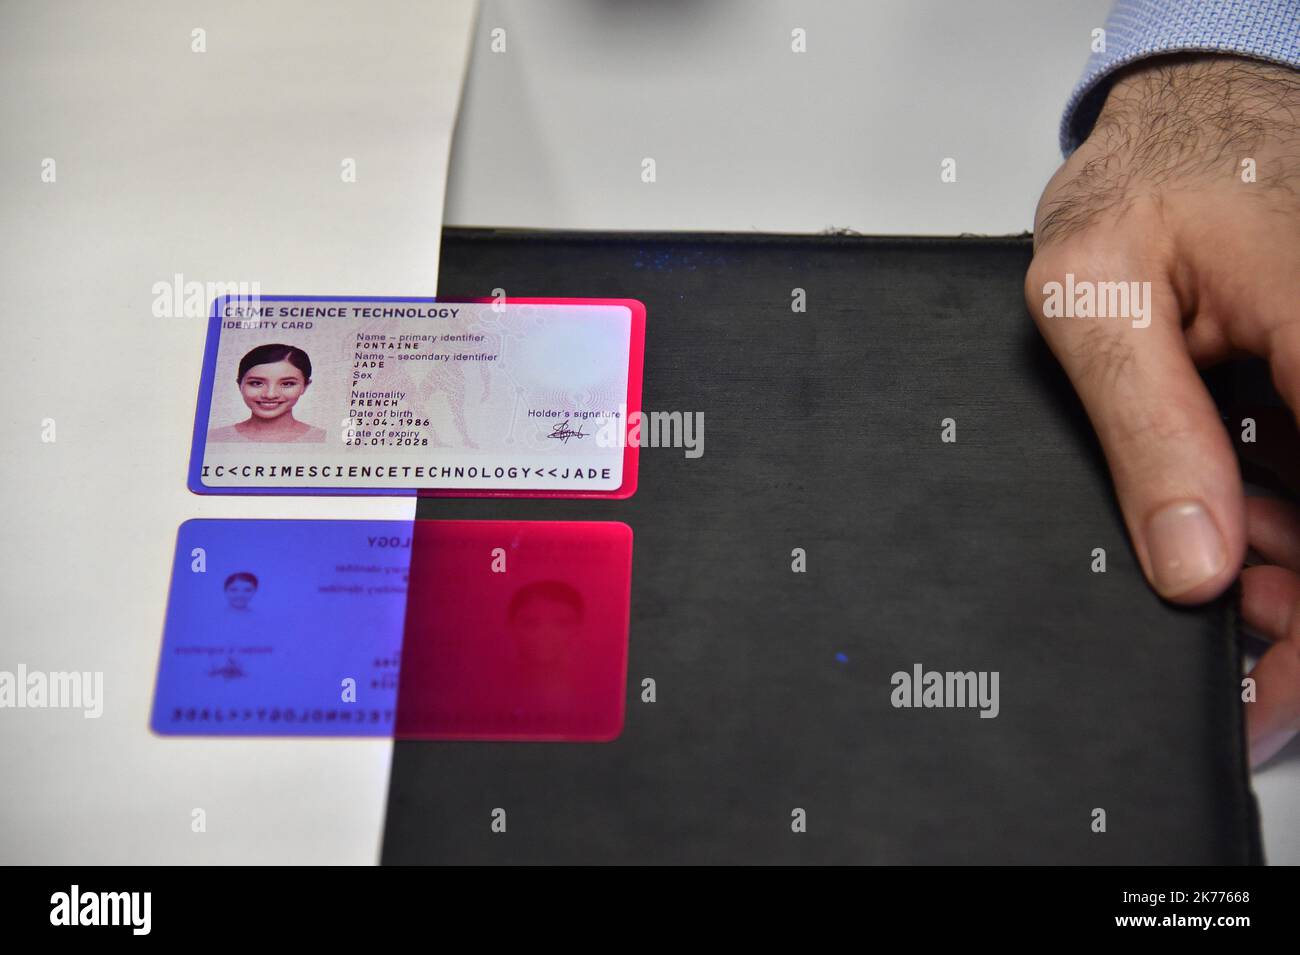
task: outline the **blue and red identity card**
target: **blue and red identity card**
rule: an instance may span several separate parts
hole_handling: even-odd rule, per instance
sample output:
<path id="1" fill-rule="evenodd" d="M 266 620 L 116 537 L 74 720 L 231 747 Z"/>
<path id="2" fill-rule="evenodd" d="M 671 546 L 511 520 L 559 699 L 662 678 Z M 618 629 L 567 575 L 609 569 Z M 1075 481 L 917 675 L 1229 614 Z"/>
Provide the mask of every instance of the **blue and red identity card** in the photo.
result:
<path id="1" fill-rule="evenodd" d="M 528 299 L 453 301 L 412 298 L 261 297 L 216 299 L 210 321 L 192 444 L 189 485 L 197 493 L 318 494 L 626 498 L 636 490 L 637 442 L 628 435 L 640 411 L 646 311 L 640 301 L 621 299 Z"/>

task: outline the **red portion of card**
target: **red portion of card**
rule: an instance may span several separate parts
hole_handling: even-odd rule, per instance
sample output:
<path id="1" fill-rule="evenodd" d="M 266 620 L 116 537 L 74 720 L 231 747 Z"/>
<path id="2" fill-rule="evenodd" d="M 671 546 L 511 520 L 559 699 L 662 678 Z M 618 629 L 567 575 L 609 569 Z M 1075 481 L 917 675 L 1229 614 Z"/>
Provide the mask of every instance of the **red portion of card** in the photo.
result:
<path id="1" fill-rule="evenodd" d="M 416 491 L 419 497 L 435 497 L 576 498 L 627 499 L 635 493 L 638 480 L 639 440 L 628 440 L 632 427 L 632 417 L 641 411 L 645 341 L 646 311 L 644 304 L 636 299 L 594 298 L 552 298 L 542 297 L 524 298 L 510 297 L 506 302 L 517 305 L 596 305 L 625 307 L 631 312 L 626 407 L 627 416 L 624 421 L 623 479 L 619 488 L 608 491 L 573 490 L 495 490 L 423 488 Z M 436 300 L 440 304 L 470 303 L 490 304 L 497 300 L 490 298 L 440 298 Z"/>
<path id="2" fill-rule="evenodd" d="M 632 540 L 630 527 L 614 522 L 481 521 L 415 521 L 400 674 L 395 734 L 397 738 L 460 740 L 610 741 L 621 734 L 625 711 Z"/>

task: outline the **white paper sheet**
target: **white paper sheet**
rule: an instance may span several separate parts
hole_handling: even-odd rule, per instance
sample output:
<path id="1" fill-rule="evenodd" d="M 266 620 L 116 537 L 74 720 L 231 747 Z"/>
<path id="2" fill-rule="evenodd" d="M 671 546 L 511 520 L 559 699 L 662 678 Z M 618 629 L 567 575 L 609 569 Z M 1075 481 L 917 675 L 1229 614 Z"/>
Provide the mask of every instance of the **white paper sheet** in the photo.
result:
<path id="1" fill-rule="evenodd" d="M 199 498 L 184 488 L 206 319 L 172 300 L 158 284 L 255 283 L 262 293 L 434 294 L 449 145 L 462 86 L 474 13 L 474 0 L 365 2 L 55 2 L 0 5 L 0 266 L 5 353 L 0 468 L 0 670 L 103 671 L 103 717 L 88 720 L 77 710 L 0 709 L 0 861 L 12 863 L 373 863 L 378 857 L 391 742 L 155 738 L 147 725 L 176 528 L 190 516 L 411 518 L 411 499 Z M 205 812 L 206 832 L 194 832 L 195 809 Z"/>

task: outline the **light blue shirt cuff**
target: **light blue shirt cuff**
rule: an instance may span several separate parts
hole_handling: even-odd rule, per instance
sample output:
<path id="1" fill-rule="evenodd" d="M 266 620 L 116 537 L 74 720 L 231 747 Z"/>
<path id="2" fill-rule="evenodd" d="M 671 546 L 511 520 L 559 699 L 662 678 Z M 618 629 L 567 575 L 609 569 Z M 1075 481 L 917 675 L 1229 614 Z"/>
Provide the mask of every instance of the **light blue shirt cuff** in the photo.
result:
<path id="1" fill-rule="evenodd" d="M 1059 131 L 1062 154 L 1069 155 L 1086 136 L 1095 122 L 1114 73 L 1130 63 L 1157 55 L 1182 52 L 1216 52 L 1243 55 L 1300 69 L 1300 0 L 1117 0 L 1105 24 L 1105 50 L 1092 53 L 1084 73 L 1068 101 Z"/>

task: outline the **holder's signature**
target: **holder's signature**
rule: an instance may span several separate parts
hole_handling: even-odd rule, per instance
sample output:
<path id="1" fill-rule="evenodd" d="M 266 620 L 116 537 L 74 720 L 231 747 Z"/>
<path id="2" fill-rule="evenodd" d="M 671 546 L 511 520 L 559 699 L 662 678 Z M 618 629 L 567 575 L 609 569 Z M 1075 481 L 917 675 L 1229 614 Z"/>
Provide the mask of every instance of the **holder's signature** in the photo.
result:
<path id="1" fill-rule="evenodd" d="M 228 657 L 228 662 L 223 666 L 218 666 L 214 667 L 209 670 L 209 676 L 220 676 L 228 680 L 246 676 L 246 673 L 239 664 L 233 657 Z"/>
<path id="2" fill-rule="evenodd" d="M 571 419 L 566 419 L 565 421 L 556 425 L 548 435 L 549 438 L 557 439 L 566 444 L 570 438 L 581 438 L 587 436 L 582 430 L 581 424 L 576 431 L 568 427 Z"/>

